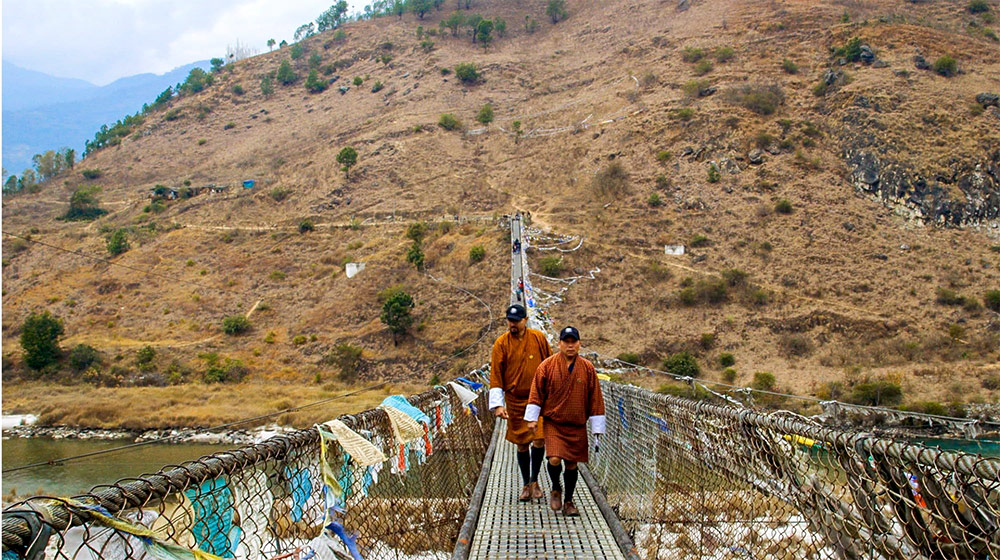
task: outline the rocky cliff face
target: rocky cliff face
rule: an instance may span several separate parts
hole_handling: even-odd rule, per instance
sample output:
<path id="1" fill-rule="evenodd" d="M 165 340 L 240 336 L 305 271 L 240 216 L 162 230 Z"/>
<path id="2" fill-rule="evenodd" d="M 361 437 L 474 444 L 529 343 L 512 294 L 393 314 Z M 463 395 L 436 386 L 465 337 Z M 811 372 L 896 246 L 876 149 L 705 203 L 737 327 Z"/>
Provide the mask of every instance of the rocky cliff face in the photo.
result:
<path id="1" fill-rule="evenodd" d="M 845 128 L 841 136 L 846 147 L 842 154 L 849 167 L 851 181 L 857 190 L 875 198 L 900 214 L 923 223 L 947 227 L 970 227 L 984 230 L 993 237 L 1000 237 L 1000 148 L 969 155 L 968 159 L 943 162 L 936 174 L 920 173 L 911 163 L 894 158 L 894 149 L 878 136 L 879 124 L 873 119 L 867 119 L 862 108 L 868 105 L 855 103 L 860 106 L 853 108 L 843 120 Z M 982 94 L 977 99 L 987 110 L 993 103 L 993 99 Z"/>
<path id="2" fill-rule="evenodd" d="M 874 197 L 903 215 L 924 223 L 949 227 L 973 227 L 986 229 L 992 236 L 1000 236 L 1000 149 L 987 155 L 975 164 L 955 163 L 945 172 L 932 177 L 922 175 L 905 164 L 881 155 L 876 148 L 868 146 L 855 146 L 844 150 L 844 157 L 849 165 L 852 181 L 856 189 Z"/>

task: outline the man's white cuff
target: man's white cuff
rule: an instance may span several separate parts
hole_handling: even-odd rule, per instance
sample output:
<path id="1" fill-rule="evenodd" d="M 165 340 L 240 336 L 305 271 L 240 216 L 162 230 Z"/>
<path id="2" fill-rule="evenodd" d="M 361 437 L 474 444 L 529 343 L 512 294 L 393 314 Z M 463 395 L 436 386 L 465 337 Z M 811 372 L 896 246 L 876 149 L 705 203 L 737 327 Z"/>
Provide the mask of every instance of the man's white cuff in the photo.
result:
<path id="1" fill-rule="evenodd" d="M 528 404 L 525 411 L 524 420 L 527 422 L 533 422 L 538 420 L 540 415 L 541 409 L 540 405 Z"/>
<path id="2" fill-rule="evenodd" d="M 489 404 L 488 406 L 490 410 L 494 409 L 501 406 L 505 406 L 505 402 L 503 389 L 498 387 L 494 387 L 489 390 Z"/>
<path id="3" fill-rule="evenodd" d="M 605 415 L 597 415 L 589 418 L 591 426 L 592 433 L 597 434 L 602 434 L 606 433 L 606 420 Z"/>

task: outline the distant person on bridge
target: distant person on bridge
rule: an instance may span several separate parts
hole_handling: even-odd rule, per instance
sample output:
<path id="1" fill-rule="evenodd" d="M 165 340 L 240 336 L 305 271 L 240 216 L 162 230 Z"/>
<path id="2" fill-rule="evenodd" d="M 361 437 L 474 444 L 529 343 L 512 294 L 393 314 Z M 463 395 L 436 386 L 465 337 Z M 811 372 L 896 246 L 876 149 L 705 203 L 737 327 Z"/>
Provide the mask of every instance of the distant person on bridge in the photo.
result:
<path id="1" fill-rule="evenodd" d="M 576 328 L 567 325 L 560 333 L 559 353 L 544 360 L 535 374 L 525 415 L 529 428 L 533 428 L 544 418 L 543 430 L 548 463 L 548 470 L 553 486 L 549 506 L 556 511 L 562 509 L 565 516 L 579 516 L 579 511 L 572 500 L 578 477 L 578 464 L 589 460 L 586 423 L 589 419 L 594 436 L 605 433 L 605 411 L 603 397 L 594 364 L 579 355 L 580 335 Z M 566 464 L 564 497 L 559 480 L 563 470 L 562 461 Z"/>
<path id="2" fill-rule="evenodd" d="M 544 495 L 538 483 L 538 477 L 544 457 L 542 426 L 533 426 L 529 429 L 524 417 L 535 371 L 543 360 L 553 354 L 544 333 L 527 327 L 527 313 L 524 306 L 515 303 L 507 308 L 506 314 L 509 330 L 496 340 L 492 349 L 489 406 L 496 416 L 507 420 L 506 439 L 517 445 L 517 461 L 524 485 L 518 499 L 523 502 L 542 498 Z"/>

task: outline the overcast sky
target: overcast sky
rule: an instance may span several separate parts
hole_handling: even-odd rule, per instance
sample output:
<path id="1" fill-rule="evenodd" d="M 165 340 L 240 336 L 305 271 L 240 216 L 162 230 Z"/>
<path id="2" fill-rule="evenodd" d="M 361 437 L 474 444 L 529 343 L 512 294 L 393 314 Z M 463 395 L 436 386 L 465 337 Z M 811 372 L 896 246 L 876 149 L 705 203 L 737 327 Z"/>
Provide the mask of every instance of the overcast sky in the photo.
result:
<path id="1" fill-rule="evenodd" d="M 266 53 L 268 39 L 292 41 L 295 29 L 301 24 L 313 21 L 332 4 L 335 0 L 2 0 L 2 58 L 21 67 L 61 77 L 79 78 L 102 86 L 121 77 L 147 72 L 162 74 L 184 64 L 225 55 L 227 46 L 246 45 Z M 368 0 L 349 0 L 351 15 L 364 7 Z"/>

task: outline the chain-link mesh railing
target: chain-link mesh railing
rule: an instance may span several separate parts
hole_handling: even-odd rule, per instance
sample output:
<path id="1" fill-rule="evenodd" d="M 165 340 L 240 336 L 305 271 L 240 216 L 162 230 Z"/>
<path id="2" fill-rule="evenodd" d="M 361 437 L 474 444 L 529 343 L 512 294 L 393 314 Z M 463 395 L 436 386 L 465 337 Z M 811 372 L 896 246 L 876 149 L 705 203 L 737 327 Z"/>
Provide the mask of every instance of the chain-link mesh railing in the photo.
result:
<path id="1" fill-rule="evenodd" d="M 589 465 L 644 559 L 696 558 L 1000 559 L 1000 461 L 978 455 L 950 452 L 911 443 L 821 427 L 800 416 L 784 412 L 768 413 L 663 395 L 632 386 L 603 382 L 608 432 Z"/>
<path id="2" fill-rule="evenodd" d="M 403 446 L 399 421 L 390 421 L 389 410 L 379 408 L 339 418 L 343 425 L 382 452 L 385 460 L 365 462 L 346 453 L 347 439 L 322 438 L 317 427 L 274 437 L 261 443 L 219 453 L 151 474 L 93 488 L 89 494 L 68 498 L 34 497 L 3 510 L 3 558 L 82 560 L 96 558 L 210 559 L 203 552 L 223 558 L 262 560 L 278 558 L 372 558 L 399 559 L 448 557 L 454 545 L 494 427 L 483 393 L 468 408 L 452 388 L 444 386 L 415 396 L 408 400 L 422 434 Z"/>

